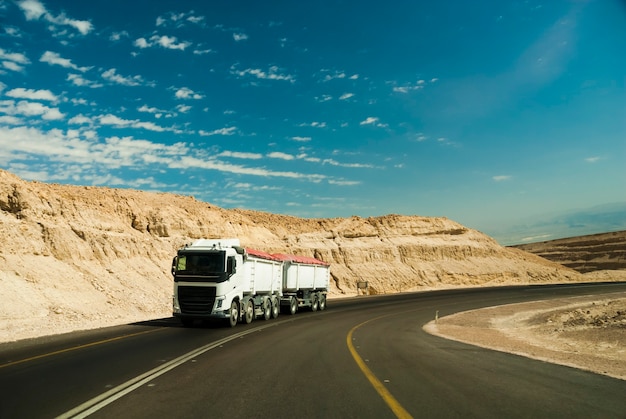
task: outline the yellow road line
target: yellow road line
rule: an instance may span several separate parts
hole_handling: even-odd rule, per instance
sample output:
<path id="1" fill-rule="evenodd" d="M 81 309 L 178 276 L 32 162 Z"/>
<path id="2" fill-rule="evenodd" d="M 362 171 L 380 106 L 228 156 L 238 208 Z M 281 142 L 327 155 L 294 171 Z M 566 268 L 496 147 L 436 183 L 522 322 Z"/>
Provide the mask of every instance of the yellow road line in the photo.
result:
<path id="1" fill-rule="evenodd" d="M 0 365 L 0 369 L 2 368 L 19 364 L 35 360 L 52 356 L 81 349 L 127 338 L 140 335 L 155 332 L 164 328 L 159 328 L 135 333 L 116 337 L 73 347 L 68 348 L 56 351 L 27 358 L 15 361 L 9 362 L 5 364 Z"/>
<path id="2" fill-rule="evenodd" d="M 392 395 L 378 378 L 373 373 L 367 366 L 355 349 L 352 342 L 352 336 L 354 331 L 363 325 L 369 322 L 387 316 L 383 316 L 366 321 L 352 328 L 347 335 L 347 345 L 350 352 L 355 361 L 363 373 L 378 393 L 396 416 L 401 419 L 411 419 L 413 418 Z"/>

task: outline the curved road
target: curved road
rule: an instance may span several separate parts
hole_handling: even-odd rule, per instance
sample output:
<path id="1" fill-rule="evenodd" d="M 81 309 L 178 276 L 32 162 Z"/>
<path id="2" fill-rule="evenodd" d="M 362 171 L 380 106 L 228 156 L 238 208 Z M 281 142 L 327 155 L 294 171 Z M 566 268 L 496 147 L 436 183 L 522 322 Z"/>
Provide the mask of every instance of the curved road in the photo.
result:
<path id="1" fill-rule="evenodd" d="M 173 318 L 69 335 L 0 345 L 0 418 L 75 417 L 178 417 L 185 418 L 234 417 L 361 417 L 384 418 L 402 417 L 491 418 L 541 417 L 560 418 L 626 418 L 626 381 L 434 337 L 421 330 L 423 325 L 433 319 L 437 310 L 440 316 L 470 309 L 525 301 L 626 290 L 626 283 L 600 284 L 469 289 L 338 300 L 331 300 L 327 311 L 286 316 L 229 329 L 210 325 L 191 328 L 181 328 Z"/>

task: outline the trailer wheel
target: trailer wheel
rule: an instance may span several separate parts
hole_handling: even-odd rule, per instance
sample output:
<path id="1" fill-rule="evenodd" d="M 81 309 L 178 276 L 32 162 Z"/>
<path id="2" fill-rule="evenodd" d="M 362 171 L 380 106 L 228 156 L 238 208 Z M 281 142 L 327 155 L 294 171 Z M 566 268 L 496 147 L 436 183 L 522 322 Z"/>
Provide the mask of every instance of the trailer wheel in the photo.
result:
<path id="1" fill-rule="evenodd" d="M 297 312 L 298 306 L 297 298 L 295 297 L 290 297 L 290 301 L 289 312 L 292 316 L 293 315 Z"/>
<path id="2" fill-rule="evenodd" d="M 235 327 L 238 321 L 239 317 L 239 305 L 237 301 L 232 301 L 229 313 L 230 313 L 229 317 L 226 321 L 228 326 L 233 327 Z"/>
<path id="3" fill-rule="evenodd" d="M 322 294 L 319 294 L 319 310 L 322 311 L 326 309 L 326 295 Z"/>
<path id="4" fill-rule="evenodd" d="M 314 295 L 311 305 L 311 311 L 315 312 L 316 311 L 318 310 L 319 306 L 318 296 L 316 295 Z"/>
<path id="5" fill-rule="evenodd" d="M 272 312 L 272 307 L 271 300 L 268 298 L 264 300 L 263 305 L 263 316 L 264 320 L 268 320 L 271 318 Z"/>
<path id="6" fill-rule="evenodd" d="M 271 301 L 272 302 L 271 317 L 275 319 L 279 316 L 280 308 L 280 304 L 278 298 L 274 297 L 273 297 Z"/>
<path id="7" fill-rule="evenodd" d="M 246 303 L 244 311 L 244 316 L 243 321 L 244 319 L 245 324 L 250 324 L 253 320 L 255 315 L 254 306 L 252 300 L 248 300 Z"/>

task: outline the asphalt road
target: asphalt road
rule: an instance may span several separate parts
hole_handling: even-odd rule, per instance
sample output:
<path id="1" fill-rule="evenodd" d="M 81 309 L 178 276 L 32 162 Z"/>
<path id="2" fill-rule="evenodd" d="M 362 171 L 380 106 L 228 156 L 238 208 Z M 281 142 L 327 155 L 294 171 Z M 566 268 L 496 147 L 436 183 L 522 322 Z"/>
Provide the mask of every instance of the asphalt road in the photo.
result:
<path id="1" fill-rule="evenodd" d="M 162 417 L 184 418 L 243 417 L 364 418 L 422 417 L 431 418 L 626 418 L 626 381 L 450 341 L 424 333 L 421 326 L 433 319 L 436 311 L 442 316 L 464 310 L 507 303 L 626 290 L 626 283 L 599 285 L 520 287 L 445 291 L 330 301 L 326 312 L 304 312 L 268 321 L 259 320 L 232 329 L 209 325 L 183 329 L 174 319 L 163 319 L 145 323 L 0 345 L 0 418 L 78 417 L 127 418 Z"/>

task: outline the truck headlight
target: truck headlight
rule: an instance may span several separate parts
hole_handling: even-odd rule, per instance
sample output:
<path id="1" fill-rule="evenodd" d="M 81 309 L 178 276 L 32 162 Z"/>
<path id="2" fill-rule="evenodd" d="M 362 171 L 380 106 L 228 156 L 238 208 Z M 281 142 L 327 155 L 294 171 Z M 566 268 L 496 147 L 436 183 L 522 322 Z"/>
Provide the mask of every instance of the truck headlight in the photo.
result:
<path id="1" fill-rule="evenodd" d="M 173 297 L 173 301 L 172 305 L 173 309 L 173 313 L 181 313 L 180 305 L 179 304 L 176 298 L 177 297 Z"/>

